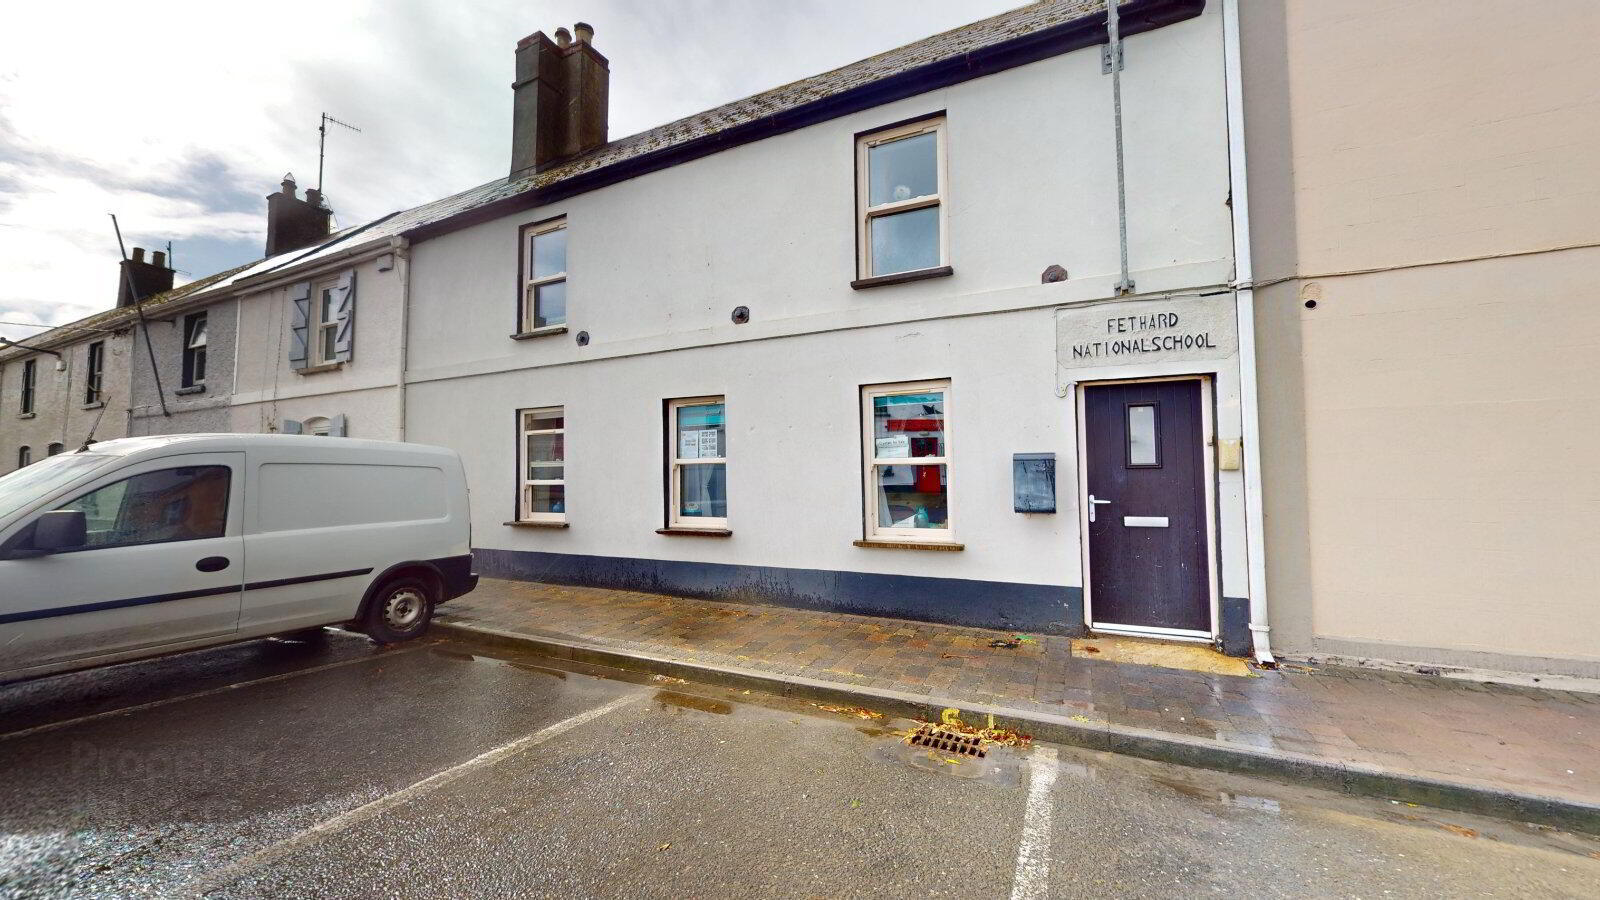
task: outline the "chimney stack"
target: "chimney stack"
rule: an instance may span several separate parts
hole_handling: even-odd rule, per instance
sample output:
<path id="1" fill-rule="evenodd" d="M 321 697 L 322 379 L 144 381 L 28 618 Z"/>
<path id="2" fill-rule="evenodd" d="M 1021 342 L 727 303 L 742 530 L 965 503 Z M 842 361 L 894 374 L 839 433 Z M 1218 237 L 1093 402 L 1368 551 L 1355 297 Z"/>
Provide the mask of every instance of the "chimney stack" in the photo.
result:
<path id="1" fill-rule="evenodd" d="M 270 257 L 318 243 L 329 235 L 331 211 L 324 206 L 321 192 L 314 188 L 307 191 L 305 200 L 297 198 L 297 186 L 292 173 L 287 173 L 281 183 L 281 191 L 268 196 L 268 223 L 265 256 Z"/>
<path id="2" fill-rule="evenodd" d="M 117 307 L 124 307 L 154 295 L 172 289 L 174 280 L 174 271 L 167 267 L 165 253 L 158 250 L 152 254 L 152 261 L 145 262 L 145 248 L 134 247 L 130 259 L 121 261 L 118 284 Z"/>
<path id="3" fill-rule="evenodd" d="M 609 76 L 609 61 L 593 48 L 593 27 L 581 22 L 573 27 L 576 39 L 564 28 L 556 29 L 554 42 L 539 31 L 518 42 L 515 57 L 513 144 L 510 172 L 513 177 L 535 171 L 547 164 L 581 154 L 604 144 L 607 140 Z"/>

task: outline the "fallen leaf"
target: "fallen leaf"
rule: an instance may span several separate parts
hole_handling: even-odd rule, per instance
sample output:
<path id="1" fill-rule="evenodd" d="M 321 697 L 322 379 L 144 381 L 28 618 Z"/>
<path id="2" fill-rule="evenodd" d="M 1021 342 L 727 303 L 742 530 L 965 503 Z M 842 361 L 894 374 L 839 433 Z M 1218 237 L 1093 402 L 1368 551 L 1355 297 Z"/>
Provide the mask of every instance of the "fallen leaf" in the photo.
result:
<path id="1" fill-rule="evenodd" d="M 671 845 L 670 842 L 661 844 L 658 848 L 658 852 L 665 851 L 669 849 Z"/>
<path id="2" fill-rule="evenodd" d="M 883 718 L 882 714 L 860 707 L 849 707 L 818 704 L 812 704 L 825 711 L 847 715 L 863 719 L 876 719 Z"/>
<path id="3" fill-rule="evenodd" d="M 1081 648 L 1086 652 L 1089 653 L 1097 654 L 1101 652 L 1099 648 L 1092 646 L 1087 646 L 1087 645 Z"/>
<path id="4" fill-rule="evenodd" d="M 1478 832 L 1474 829 L 1442 822 L 1442 827 L 1446 830 L 1463 837 L 1474 838 L 1478 837 Z"/>
<path id="5" fill-rule="evenodd" d="M 861 804 L 859 800 L 850 800 L 850 808 L 855 809 L 859 808 Z"/>

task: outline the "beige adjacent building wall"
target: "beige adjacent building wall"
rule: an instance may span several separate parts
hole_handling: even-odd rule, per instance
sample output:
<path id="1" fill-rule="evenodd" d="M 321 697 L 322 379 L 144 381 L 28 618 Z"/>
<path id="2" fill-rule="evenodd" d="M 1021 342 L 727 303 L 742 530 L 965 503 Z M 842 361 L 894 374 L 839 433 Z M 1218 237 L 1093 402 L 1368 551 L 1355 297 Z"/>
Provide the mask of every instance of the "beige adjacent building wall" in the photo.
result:
<path id="1" fill-rule="evenodd" d="M 1517 6 L 1486 0 L 1244 0 L 1241 18 L 1253 244 L 1257 293 L 1270 606 L 1274 648 L 1291 655 L 1337 655 L 1600 677 L 1600 247 L 1600 2 L 1551 0 Z"/>

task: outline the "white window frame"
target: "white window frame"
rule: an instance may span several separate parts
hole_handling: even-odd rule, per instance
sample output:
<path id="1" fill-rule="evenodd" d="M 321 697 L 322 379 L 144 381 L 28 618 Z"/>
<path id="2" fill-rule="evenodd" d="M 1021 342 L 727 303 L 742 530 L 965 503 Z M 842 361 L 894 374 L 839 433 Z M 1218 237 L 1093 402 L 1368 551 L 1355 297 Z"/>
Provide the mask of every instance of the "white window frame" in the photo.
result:
<path id="1" fill-rule="evenodd" d="M 34 414 L 36 405 L 37 379 L 37 359 L 28 359 L 23 361 L 21 379 L 21 386 L 19 402 L 19 413 L 25 416 Z"/>
<path id="2" fill-rule="evenodd" d="M 681 468 L 686 465 L 723 464 L 726 483 L 728 458 L 726 454 L 729 435 L 727 419 L 728 409 L 725 394 L 669 400 L 667 406 L 667 419 L 669 502 L 668 528 L 690 530 L 728 530 L 728 517 L 681 516 Z M 678 413 L 680 409 L 711 404 L 723 404 L 724 417 L 722 456 L 706 458 L 685 459 L 679 458 Z"/>
<path id="3" fill-rule="evenodd" d="M 554 219 L 525 226 L 522 231 L 522 290 L 519 313 L 519 331 L 523 334 L 546 331 L 565 330 L 567 322 L 566 310 L 561 322 L 544 326 L 535 326 L 537 288 L 568 281 L 568 271 L 564 265 L 562 272 L 535 279 L 532 274 L 534 259 L 534 241 L 538 236 L 566 230 L 568 220 L 563 216 Z M 568 238 L 570 251 L 570 234 Z M 570 293 L 567 299 L 570 304 Z"/>
<path id="4" fill-rule="evenodd" d="M 338 329 L 338 296 L 339 282 L 337 278 L 315 284 L 310 298 L 311 308 L 308 313 L 309 365 L 313 367 L 331 365 L 338 362 L 336 344 L 331 357 L 326 350 L 326 333 L 332 333 L 336 342 Z M 329 302 L 327 306 L 328 319 L 323 320 L 325 294 Z"/>
<path id="5" fill-rule="evenodd" d="M 871 220 L 887 215 L 935 206 L 939 209 L 939 259 L 931 269 L 949 265 L 947 207 L 946 198 L 948 187 L 946 149 L 945 116 L 939 115 L 863 135 L 857 138 L 856 156 L 858 273 L 860 278 L 904 274 L 923 270 L 889 273 L 877 273 L 872 269 L 871 248 Z M 869 206 L 870 193 L 869 150 L 877 146 L 928 133 L 935 134 L 937 191 L 931 195 Z"/>
<path id="6" fill-rule="evenodd" d="M 85 365 L 85 392 L 84 405 L 90 405 L 102 402 L 104 398 L 103 388 L 105 357 L 105 340 L 89 342 L 86 348 Z"/>
<path id="7" fill-rule="evenodd" d="M 182 317 L 182 352 L 180 360 L 180 386 L 186 388 L 199 386 L 206 383 L 206 377 L 209 371 L 209 310 L 202 310 Z M 204 356 L 204 363 L 200 365 L 195 364 Z M 195 372 L 197 368 L 201 369 L 197 378 Z"/>
<path id="8" fill-rule="evenodd" d="M 519 443 L 517 452 L 518 462 L 518 521 L 533 522 L 566 523 L 565 469 L 567 464 L 565 457 L 565 407 L 557 406 L 518 409 L 518 423 Z M 534 435 L 562 435 L 562 450 L 560 462 L 564 476 L 559 479 L 532 479 L 528 477 L 530 461 L 527 456 L 528 438 Z M 532 512 L 531 489 L 536 486 L 563 486 L 563 512 Z M 563 428 L 558 429 L 529 429 L 529 423 L 533 418 L 558 414 L 562 419 Z"/>
<path id="9" fill-rule="evenodd" d="M 953 418 L 951 382 L 948 378 L 923 381 L 863 386 L 861 390 L 861 412 L 863 468 L 864 529 L 866 540 L 936 544 L 956 543 L 954 528 L 956 518 L 954 498 L 949 486 L 954 483 L 951 461 L 953 453 L 951 422 Z M 876 458 L 874 399 L 880 396 L 940 391 L 943 396 L 944 416 L 943 441 L 944 455 L 935 457 Z M 880 524 L 878 520 L 877 468 L 886 465 L 941 465 L 946 468 L 946 528 L 899 528 Z"/>

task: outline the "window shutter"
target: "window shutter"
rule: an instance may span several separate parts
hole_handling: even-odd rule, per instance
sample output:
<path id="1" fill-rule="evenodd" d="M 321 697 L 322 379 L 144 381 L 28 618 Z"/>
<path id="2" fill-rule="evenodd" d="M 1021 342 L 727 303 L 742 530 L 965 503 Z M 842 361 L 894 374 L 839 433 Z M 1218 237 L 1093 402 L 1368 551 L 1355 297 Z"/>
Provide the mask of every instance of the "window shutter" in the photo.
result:
<path id="1" fill-rule="evenodd" d="M 355 270 L 350 270 L 340 276 L 336 290 L 335 319 L 337 324 L 335 338 L 335 361 L 344 362 L 349 361 L 353 355 L 355 304 Z"/>
<path id="2" fill-rule="evenodd" d="M 302 422 L 296 420 L 292 420 L 284 419 L 280 425 L 280 432 L 286 434 L 303 434 Z"/>
<path id="3" fill-rule="evenodd" d="M 289 355 L 289 362 L 292 369 L 305 369 L 308 364 L 308 341 L 310 306 L 311 283 L 307 281 L 296 284 L 290 290 L 293 312 L 293 317 Z"/>
<path id="4" fill-rule="evenodd" d="M 347 437 L 347 417 L 343 414 L 339 414 L 330 418 L 328 435 L 331 437 Z"/>

